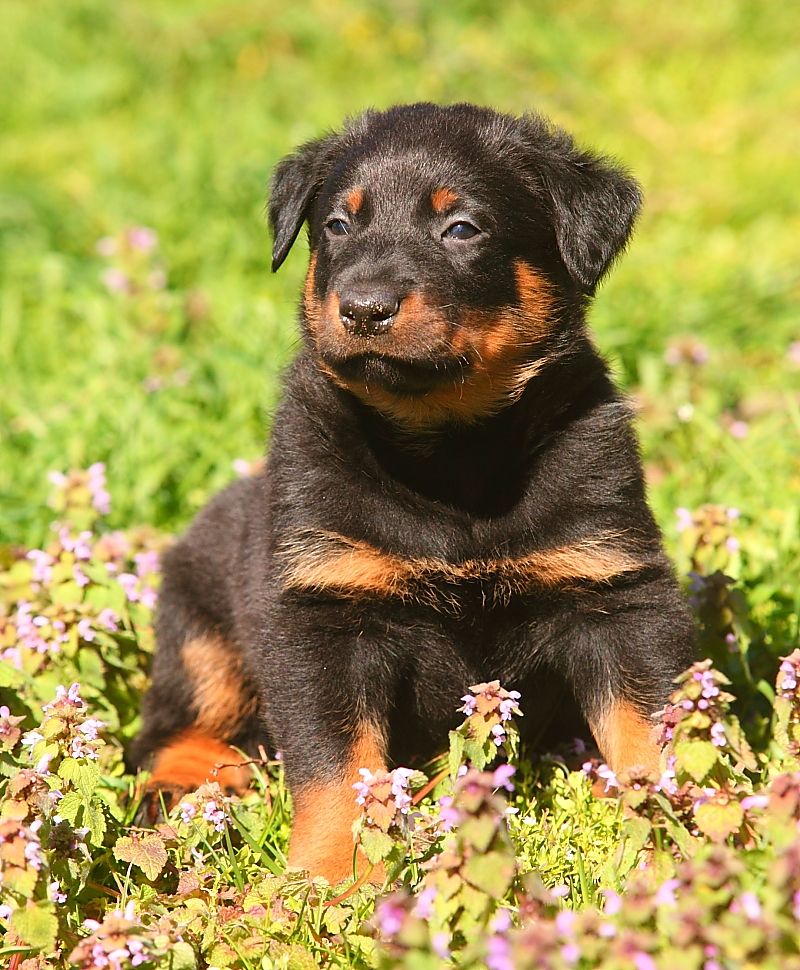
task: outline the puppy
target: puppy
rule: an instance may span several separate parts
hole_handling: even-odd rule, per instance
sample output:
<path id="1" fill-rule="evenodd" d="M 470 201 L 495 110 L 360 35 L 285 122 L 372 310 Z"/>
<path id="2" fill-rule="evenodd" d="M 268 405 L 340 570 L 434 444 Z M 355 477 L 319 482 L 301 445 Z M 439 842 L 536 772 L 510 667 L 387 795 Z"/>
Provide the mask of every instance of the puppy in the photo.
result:
<path id="1" fill-rule="evenodd" d="M 296 811 L 288 861 L 334 882 L 352 872 L 357 770 L 411 762 L 442 750 L 468 685 L 494 679 L 522 693 L 522 734 L 532 751 L 589 729 L 613 770 L 659 765 L 650 716 L 665 702 L 673 678 L 693 661 L 693 631 L 648 505 L 630 412 L 586 332 L 585 312 L 596 287 L 629 237 L 641 200 L 636 182 L 607 160 L 577 148 L 569 136 L 535 115 L 517 118 L 470 105 L 413 104 L 361 115 L 339 132 L 310 142 L 277 165 L 268 213 L 274 239 L 273 270 L 279 269 L 303 225 L 308 224 L 310 260 L 301 303 L 302 351 L 288 372 L 264 473 L 231 485 L 207 507 L 167 556 L 157 624 L 158 647 L 134 758 L 139 765 L 155 755 L 150 793 L 173 796 L 204 781 L 219 762 L 218 781 L 236 790 L 248 784 L 236 748 L 281 750 Z"/>

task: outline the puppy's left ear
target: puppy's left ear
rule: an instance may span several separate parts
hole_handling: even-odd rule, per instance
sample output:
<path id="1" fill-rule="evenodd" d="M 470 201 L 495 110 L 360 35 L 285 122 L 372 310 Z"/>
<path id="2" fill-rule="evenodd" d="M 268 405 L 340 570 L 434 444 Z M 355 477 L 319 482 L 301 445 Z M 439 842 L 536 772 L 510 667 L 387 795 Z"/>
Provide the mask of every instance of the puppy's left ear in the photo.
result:
<path id="1" fill-rule="evenodd" d="M 272 176 L 268 209 L 268 219 L 273 238 L 272 271 L 276 271 L 282 264 L 295 241 L 303 224 L 308 217 L 315 196 L 321 187 L 330 168 L 339 138 L 335 135 L 328 135 L 321 138 L 308 142 L 278 163 Z"/>
<path id="2" fill-rule="evenodd" d="M 549 198 L 552 221 L 561 258 L 572 278 L 585 293 L 591 294 L 627 243 L 642 201 L 640 186 L 624 170 L 606 158 L 578 149 L 569 135 L 558 129 L 551 128 L 541 119 L 528 117 L 528 134 L 532 136 L 538 179 Z"/>

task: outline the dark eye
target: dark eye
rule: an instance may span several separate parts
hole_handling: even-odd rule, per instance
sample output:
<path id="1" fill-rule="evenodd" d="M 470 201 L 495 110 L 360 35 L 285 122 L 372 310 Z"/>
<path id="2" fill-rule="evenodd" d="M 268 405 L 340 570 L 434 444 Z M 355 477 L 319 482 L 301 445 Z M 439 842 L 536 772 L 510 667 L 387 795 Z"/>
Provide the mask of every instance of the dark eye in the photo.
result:
<path id="1" fill-rule="evenodd" d="M 442 238 L 458 240 L 467 240 L 479 235 L 481 231 L 477 227 L 466 221 L 459 221 L 450 225 L 442 234 Z"/>
<path id="2" fill-rule="evenodd" d="M 343 236 L 349 234 L 349 224 L 344 220 L 339 218 L 335 218 L 330 220 L 326 223 L 325 227 L 331 235 L 338 236 Z"/>

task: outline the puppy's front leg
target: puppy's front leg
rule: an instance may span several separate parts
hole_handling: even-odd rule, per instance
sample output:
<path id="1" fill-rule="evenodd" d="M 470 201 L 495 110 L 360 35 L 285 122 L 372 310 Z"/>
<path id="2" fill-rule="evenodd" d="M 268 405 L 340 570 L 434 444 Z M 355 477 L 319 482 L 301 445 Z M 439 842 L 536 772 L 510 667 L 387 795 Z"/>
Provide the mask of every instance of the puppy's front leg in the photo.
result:
<path id="1" fill-rule="evenodd" d="M 307 869 L 311 875 L 321 875 L 333 883 L 354 874 L 354 857 L 353 824 L 360 813 L 353 785 L 360 780 L 359 768 L 367 768 L 373 772 L 385 764 L 385 746 L 378 729 L 366 723 L 355 725 L 347 744 L 342 746 L 341 757 L 325 768 L 321 766 L 312 774 L 291 786 L 294 804 L 294 822 L 289 851 L 289 865 Z M 359 876 L 368 862 L 359 854 L 357 865 Z M 296 755 L 286 752 L 287 764 Z"/>
<path id="2" fill-rule="evenodd" d="M 318 608 L 288 596 L 271 614 L 269 639 L 265 639 L 261 682 L 262 704 L 272 742 L 281 751 L 294 807 L 294 821 L 289 850 L 289 865 L 307 869 L 312 876 L 321 875 L 333 883 L 353 875 L 354 840 L 351 829 L 360 812 L 353 786 L 359 779 L 360 767 L 373 772 L 386 766 L 392 664 L 378 643 L 360 635 L 359 617 L 348 614 L 347 606 L 326 604 Z M 362 856 L 358 865 L 359 876 L 368 864 Z"/>

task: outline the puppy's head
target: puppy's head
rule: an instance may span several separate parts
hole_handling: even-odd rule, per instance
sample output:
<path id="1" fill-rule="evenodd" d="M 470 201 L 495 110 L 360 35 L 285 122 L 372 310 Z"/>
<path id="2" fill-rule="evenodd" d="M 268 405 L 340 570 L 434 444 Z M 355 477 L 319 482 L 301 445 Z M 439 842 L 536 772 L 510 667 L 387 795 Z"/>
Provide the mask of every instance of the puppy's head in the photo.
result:
<path id="1" fill-rule="evenodd" d="M 274 240 L 273 271 L 281 265 L 304 223 L 308 222 L 311 257 L 303 298 L 305 338 L 322 371 L 337 384 L 398 423 L 411 428 L 428 428 L 453 422 L 475 422 L 516 400 L 533 377 L 566 347 L 571 327 L 580 326 L 580 308 L 626 243 L 641 199 L 635 182 L 605 160 L 577 149 L 569 136 L 535 116 L 516 118 L 473 106 L 418 104 L 363 114 L 340 132 L 309 143 L 279 163 L 272 182 L 269 215 Z"/>

